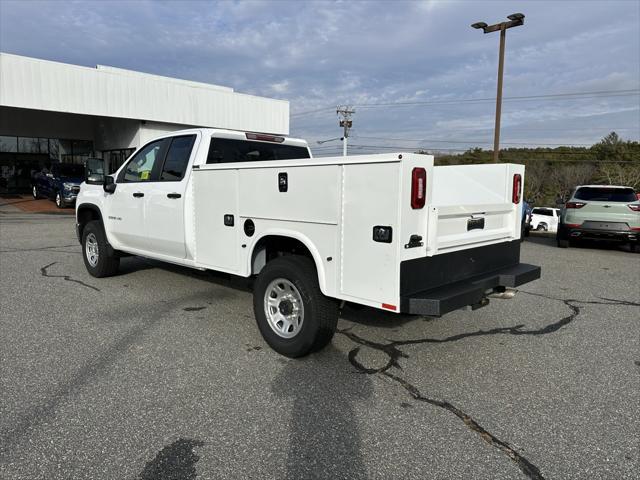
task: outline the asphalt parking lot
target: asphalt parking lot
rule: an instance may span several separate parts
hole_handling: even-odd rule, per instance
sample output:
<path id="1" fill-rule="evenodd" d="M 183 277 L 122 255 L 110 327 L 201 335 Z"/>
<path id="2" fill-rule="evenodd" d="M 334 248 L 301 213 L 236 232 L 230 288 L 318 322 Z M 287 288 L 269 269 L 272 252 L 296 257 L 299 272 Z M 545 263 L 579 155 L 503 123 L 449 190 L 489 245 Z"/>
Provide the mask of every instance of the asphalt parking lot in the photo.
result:
<path id="1" fill-rule="evenodd" d="M 216 478 L 525 479 L 637 479 L 640 468 L 640 255 L 615 247 L 556 248 L 552 238 L 534 237 L 523 244 L 522 260 L 543 267 L 543 278 L 526 286 L 512 299 L 493 299 L 488 307 L 475 311 L 458 311 L 439 319 L 400 317 L 367 309 L 345 308 L 331 347 L 299 361 L 275 355 L 264 343 L 253 320 L 250 287 L 246 281 L 135 258 L 123 259 L 120 276 L 98 280 L 86 274 L 70 217 L 13 213 L 0 215 L 0 292 L 0 477 L 4 479 L 212 479 Z"/>

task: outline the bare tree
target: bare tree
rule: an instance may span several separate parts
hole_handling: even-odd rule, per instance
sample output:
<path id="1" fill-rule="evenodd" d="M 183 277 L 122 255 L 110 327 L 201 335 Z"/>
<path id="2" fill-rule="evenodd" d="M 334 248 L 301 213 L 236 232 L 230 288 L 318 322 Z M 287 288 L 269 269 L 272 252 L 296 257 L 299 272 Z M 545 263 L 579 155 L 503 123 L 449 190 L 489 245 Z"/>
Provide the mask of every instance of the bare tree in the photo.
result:
<path id="1" fill-rule="evenodd" d="M 549 167 L 547 163 L 539 161 L 525 162 L 525 199 L 530 202 L 536 204 L 540 202 L 544 196 L 544 191 L 547 186 Z"/>
<path id="2" fill-rule="evenodd" d="M 593 178 L 596 171 L 595 165 L 583 163 L 581 164 L 556 164 L 550 171 L 549 179 L 555 188 L 558 198 L 564 199 L 568 198 L 570 192 L 575 186 L 588 183 Z"/>
<path id="3" fill-rule="evenodd" d="M 602 164 L 599 169 L 599 178 L 611 185 L 632 186 L 636 191 L 640 189 L 640 163 L 635 162 L 631 164 L 614 163 L 612 164 Z"/>

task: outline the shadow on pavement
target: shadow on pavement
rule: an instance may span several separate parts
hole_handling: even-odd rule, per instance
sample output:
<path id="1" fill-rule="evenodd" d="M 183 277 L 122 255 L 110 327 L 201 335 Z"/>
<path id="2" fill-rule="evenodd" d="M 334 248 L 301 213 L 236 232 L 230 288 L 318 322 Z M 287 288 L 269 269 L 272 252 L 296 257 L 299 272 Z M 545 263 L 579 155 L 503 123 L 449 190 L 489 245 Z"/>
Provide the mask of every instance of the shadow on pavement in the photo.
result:
<path id="1" fill-rule="evenodd" d="M 431 317 L 393 313 L 370 307 L 357 304 L 346 303 L 340 312 L 340 318 L 350 321 L 350 322 L 382 328 L 396 328 L 410 322 L 419 321 L 432 321 L 437 318 Z"/>
<path id="2" fill-rule="evenodd" d="M 160 450 L 154 459 L 148 462 L 139 476 L 139 480 L 195 480 L 197 475 L 196 467 L 199 457 L 193 450 L 196 447 L 204 445 L 202 441 L 187 439 L 179 439 Z"/>
<path id="3" fill-rule="evenodd" d="M 361 453 L 362 447 L 356 415 L 355 402 L 371 397 L 373 393 L 372 381 L 369 376 L 354 373 L 345 354 L 328 345 L 325 350 L 303 359 L 289 360 L 272 384 L 272 392 L 283 400 L 282 418 L 291 425 L 288 445 L 280 445 L 281 450 L 287 453 L 287 479 L 292 480 L 319 478 L 339 478 L 358 479 L 367 477 L 365 463 Z M 292 402 L 289 412 L 283 409 Z"/>

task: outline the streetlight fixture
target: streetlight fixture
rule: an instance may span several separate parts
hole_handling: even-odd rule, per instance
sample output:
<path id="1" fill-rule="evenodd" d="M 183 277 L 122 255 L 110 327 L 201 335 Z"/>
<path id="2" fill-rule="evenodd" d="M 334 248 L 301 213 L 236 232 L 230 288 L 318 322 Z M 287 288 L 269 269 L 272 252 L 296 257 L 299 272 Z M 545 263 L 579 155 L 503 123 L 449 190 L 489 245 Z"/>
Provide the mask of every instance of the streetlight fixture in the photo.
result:
<path id="1" fill-rule="evenodd" d="M 524 24 L 525 15 L 521 13 L 516 13 L 506 16 L 510 20 L 492 25 L 488 25 L 484 22 L 477 22 L 471 25 L 472 28 L 483 30 L 485 34 L 497 31 L 500 31 L 499 63 L 498 70 L 497 92 L 495 122 L 493 159 L 494 163 L 498 163 L 499 159 L 500 120 L 501 116 L 502 90 L 504 63 L 504 57 L 506 30 L 513 27 L 519 26 Z"/>

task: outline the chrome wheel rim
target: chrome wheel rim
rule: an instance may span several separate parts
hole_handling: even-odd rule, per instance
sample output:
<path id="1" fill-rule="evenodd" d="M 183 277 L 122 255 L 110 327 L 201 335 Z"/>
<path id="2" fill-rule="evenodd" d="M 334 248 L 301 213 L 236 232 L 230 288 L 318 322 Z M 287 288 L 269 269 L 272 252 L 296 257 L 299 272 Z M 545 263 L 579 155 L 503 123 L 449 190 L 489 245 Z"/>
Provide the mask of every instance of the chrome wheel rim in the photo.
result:
<path id="1" fill-rule="evenodd" d="M 33 193 L 33 197 L 36 198 L 37 198 L 37 189 L 34 185 L 33 187 L 32 192 Z"/>
<path id="2" fill-rule="evenodd" d="M 61 197 L 59 193 L 57 193 L 56 196 L 56 203 L 59 207 L 61 204 Z"/>
<path id="3" fill-rule="evenodd" d="M 86 238 L 85 246 L 85 250 L 86 256 L 88 262 L 92 267 L 96 267 L 98 263 L 99 257 L 99 249 L 97 239 L 94 233 L 89 233 Z"/>
<path id="4" fill-rule="evenodd" d="M 279 278 L 270 282 L 265 292 L 264 299 L 264 309 L 268 324 L 273 331 L 280 337 L 289 339 L 295 337 L 301 330 L 304 318 L 304 306 L 300 293 L 294 284 L 288 280 L 283 278 Z"/>

